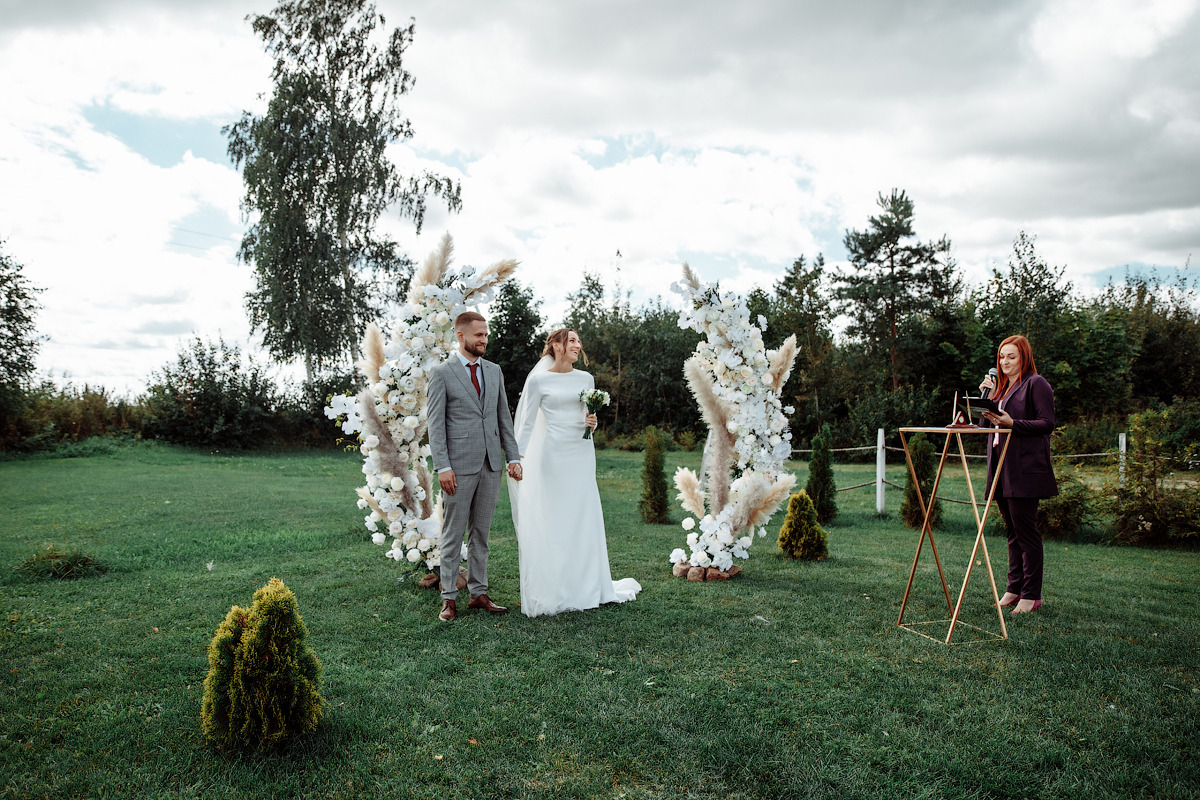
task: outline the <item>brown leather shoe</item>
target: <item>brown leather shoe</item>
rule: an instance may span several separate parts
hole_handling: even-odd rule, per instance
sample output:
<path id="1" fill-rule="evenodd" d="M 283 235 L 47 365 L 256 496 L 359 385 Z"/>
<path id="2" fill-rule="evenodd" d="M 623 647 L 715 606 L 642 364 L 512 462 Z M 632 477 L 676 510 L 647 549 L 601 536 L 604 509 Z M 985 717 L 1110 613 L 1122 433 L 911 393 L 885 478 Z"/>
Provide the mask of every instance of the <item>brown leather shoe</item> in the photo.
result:
<path id="1" fill-rule="evenodd" d="M 457 617 L 456 600 L 443 600 L 442 608 L 438 616 L 439 621 L 452 621 Z"/>
<path id="2" fill-rule="evenodd" d="M 496 605 L 490 599 L 487 594 L 482 594 L 471 599 L 468 603 L 468 609 L 482 609 L 490 613 L 497 614 L 504 614 L 508 613 L 508 608 Z"/>

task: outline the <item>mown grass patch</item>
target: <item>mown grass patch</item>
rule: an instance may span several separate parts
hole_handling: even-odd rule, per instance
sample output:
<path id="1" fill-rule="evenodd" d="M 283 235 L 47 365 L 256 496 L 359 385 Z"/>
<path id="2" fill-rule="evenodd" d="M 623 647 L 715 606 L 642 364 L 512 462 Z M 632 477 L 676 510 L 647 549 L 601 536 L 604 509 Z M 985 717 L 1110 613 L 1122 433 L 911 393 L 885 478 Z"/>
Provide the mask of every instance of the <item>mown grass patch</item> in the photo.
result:
<path id="1" fill-rule="evenodd" d="M 5 797 L 725 797 L 1193 797 L 1200 791 L 1194 760 L 1200 749 L 1200 554 L 1047 541 L 1045 605 L 1039 613 L 1009 619 L 1009 641 L 945 647 L 897 629 L 896 620 L 917 537 L 897 519 L 901 492 L 889 491 L 889 517 L 875 517 L 873 487 L 841 493 L 825 563 L 796 563 L 776 554 L 773 534 L 757 540 L 743 575 L 733 581 L 695 585 L 671 576 L 667 554 L 683 543 L 683 529 L 639 522 L 641 454 L 601 450 L 598 463 L 613 577 L 636 577 L 646 588 L 634 603 L 545 619 L 468 613 L 451 626 L 436 622 L 437 592 L 419 589 L 370 542 L 353 499 L 361 460 L 348 454 L 213 455 L 146 446 L 97 457 L 0 463 L 0 596 L 4 604 L 0 709 L 0 796 Z M 327 719 L 282 755 L 259 759 L 221 755 L 203 741 L 198 722 L 208 643 L 224 614 L 274 575 L 295 591 L 323 672 Z M 92 552 L 112 569 L 87 581 L 29 581 L 14 567 L 48 542 Z M 493 530 L 491 592 L 499 603 L 519 601 L 516 543 L 503 494 Z M 948 504 L 937 544 L 956 595 L 974 537 L 969 509 Z M 947 616 L 932 560 L 924 555 L 906 621 Z M 963 618 L 982 627 L 998 628 L 983 574 L 974 573 Z M 873 465 L 838 465 L 839 485 L 869 481 Z M 1003 537 L 987 537 L 997 580 L 1002 582 L 1006 556 Z M 669 452 L 665 468 L 698 464 L 699 453 Z M 966 497 L 961 479 L 950 478 L 947 495 Z M 889 467 L 889 480 L 903 482 L 899 463 Z"/>

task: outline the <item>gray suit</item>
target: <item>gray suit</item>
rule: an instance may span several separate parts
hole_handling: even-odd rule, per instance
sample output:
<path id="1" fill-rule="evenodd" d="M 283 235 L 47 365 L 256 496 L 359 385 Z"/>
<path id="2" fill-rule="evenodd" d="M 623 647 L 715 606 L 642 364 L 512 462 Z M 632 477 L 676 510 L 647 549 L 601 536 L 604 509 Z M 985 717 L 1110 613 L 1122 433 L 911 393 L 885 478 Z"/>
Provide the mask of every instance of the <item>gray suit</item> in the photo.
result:
<path id="1" fill-rule="evenodd" d="M 440 572 L 443 599 L 456 600 L 459 558 L 464 532 L 469 526 L 468 553 L 468 589 L 472 599 L 487 592 L 488 535 L 506 462 L 502 452 L 511 460 L 518 460 L 519 456 L 501 370 L 497 364 L 480 359 L 483 393 L 478 395 L 457 355 L 452 355 L 448 360 L 434 368 L 430 374 L 427 405 L 429 440 L 436 472 L 450 466 L 454 471 L 458 487 L 453 495 L 443 494 L 442 557 Z"/>

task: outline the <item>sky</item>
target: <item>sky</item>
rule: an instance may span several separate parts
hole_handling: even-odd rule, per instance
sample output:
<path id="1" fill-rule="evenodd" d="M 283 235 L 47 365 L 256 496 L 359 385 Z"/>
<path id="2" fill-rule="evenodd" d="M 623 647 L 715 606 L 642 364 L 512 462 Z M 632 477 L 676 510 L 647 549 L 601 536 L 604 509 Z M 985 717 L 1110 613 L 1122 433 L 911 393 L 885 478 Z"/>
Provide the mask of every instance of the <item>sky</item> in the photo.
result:
<path id="1" fill-rule="evenodd" d="M 432 171 L 461 181 L 463 209 L 454 215 L 433 203 L 421 233 L 392 213 L 379 223 L 418 262 L 450 231 L 461 265 L 519 259 L 518 281 L 533 286 L 549 322 L 561 321 L 585 271 L 632 292 L 633 301 L 679 301 L 669 288 L 686 260 L 704 280 L 743 290 L 771 286 L 797 257 L 823 254 L 835 266 L 845 262 L 845 231 L 866 228 L 879 194 L 902 188 L 915 202 L 916 233 L 923 241 L 948 236 L 967 284 L 978 286 L 1007 262 L 1019 231 L 1035 235 L 1039 254 L 1085 293 L 1131 271 L 1200 276 L 1200 0 L 1057 0 L 981 3 L 934 0 L 747 0 L 737 3 L 702 0 L 388 0 L 376 3 L 392 28 L 415 18 L 416 32 L 404 64 L 417 81 L 402 103 L 416 136 L 389 151 L 403 173 Z M 264 107 L 271 65 L 245 16 L 272 10 L 271 0 L 0 0 L 0 241 L 41 293 L 39 373 L 132 396 L 194 336 L 223 340 L 262 355 L 243 308 L 252 273 L 235 256 L 244 229 L 241 176 L 226 156 L 221 127 Z"/>

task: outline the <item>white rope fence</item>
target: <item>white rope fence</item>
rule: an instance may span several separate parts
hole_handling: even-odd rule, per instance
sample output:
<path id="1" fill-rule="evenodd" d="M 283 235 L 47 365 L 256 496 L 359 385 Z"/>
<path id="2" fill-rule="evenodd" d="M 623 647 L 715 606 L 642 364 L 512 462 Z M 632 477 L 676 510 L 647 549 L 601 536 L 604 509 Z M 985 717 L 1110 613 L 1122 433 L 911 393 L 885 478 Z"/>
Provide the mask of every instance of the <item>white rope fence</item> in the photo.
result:
<path id="1" fill-rule="evenodd" d="M 876 485 L 876 510 L 879 515 L 885 513 L 885 485 L 904 490 L 904 486 L 885 480 L 886 452 L 903 453 L 903 448 L 885 445 L 885 430 L 881 427 L 877 432 L 877 442 L 875 446 L 866 446 L 839 448 L 830 448 L 833 453 L 876 452 L 876 476 L 875 480 L 835 489 L 839 492 L 862 488 L 872 485 Z M 1118 449 L 1114 452 L 1108 452 L 1056 455 L 1055 458 L 1072 459 L 1101 458 L 1117 457 L 1119 466 L 1119 483 L 1124 484 L 1125 469 L 1127 449 L 1127 437 L 1125 433 L 1120 433 L 1118 439 Z M 940 497 L 939 500 L 966 505 L 971 505 L 969 501 Z M 812 453 L 812 449 L 793 449 L 793 456 Z M 969 455 L 965 458 L 974 459 L 986 459 L 985 455 Z"/>

